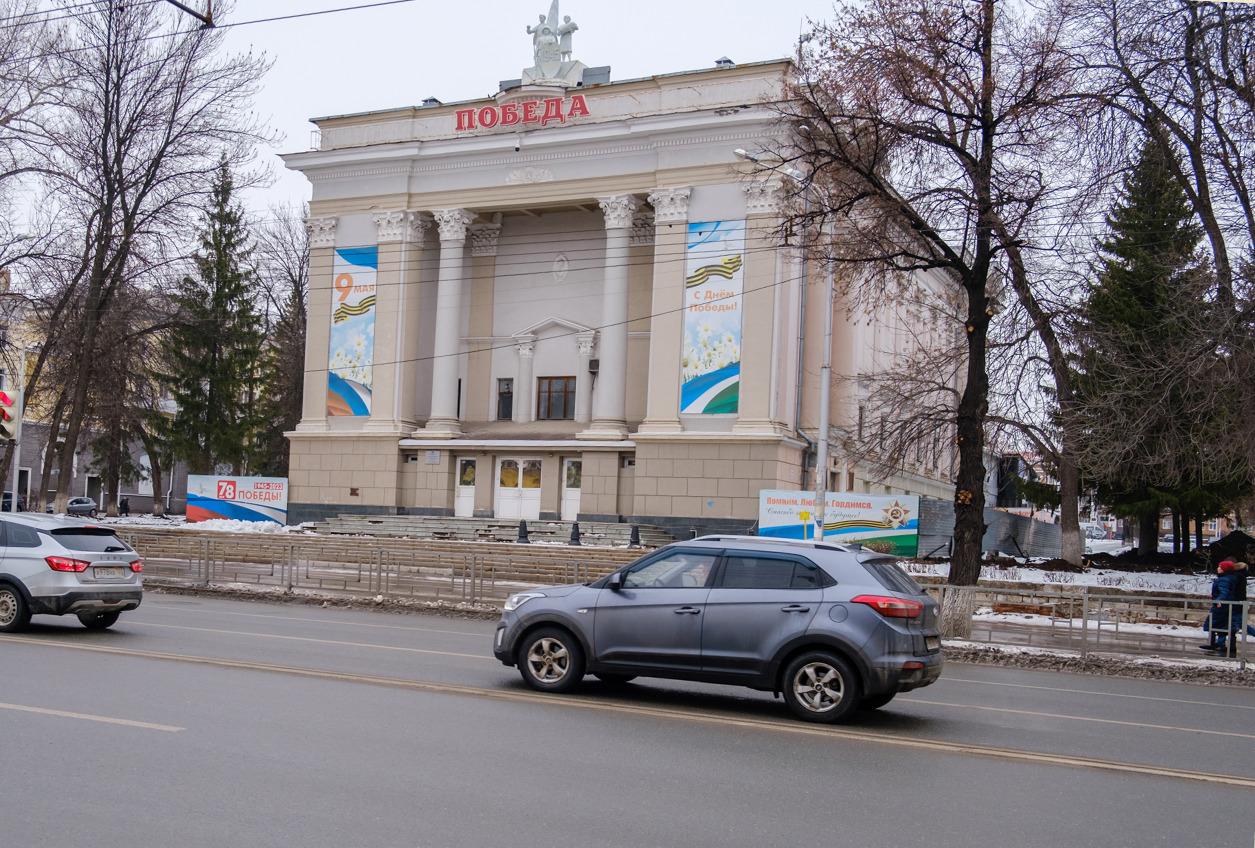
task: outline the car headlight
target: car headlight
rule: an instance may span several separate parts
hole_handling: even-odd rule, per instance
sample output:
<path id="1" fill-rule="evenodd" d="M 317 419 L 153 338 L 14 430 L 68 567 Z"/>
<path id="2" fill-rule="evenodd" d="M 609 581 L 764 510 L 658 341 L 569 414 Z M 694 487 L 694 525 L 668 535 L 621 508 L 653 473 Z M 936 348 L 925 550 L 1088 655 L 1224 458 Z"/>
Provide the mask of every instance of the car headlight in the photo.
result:
<path id="1" fill-rule="evenodd" d="M 544 593 L 538 592 L 524 592 L 511 595 L 505 602 L 504 607 L 504 611 L 513 611 L 528 601 L 533 599 L 546 597 Z"/>

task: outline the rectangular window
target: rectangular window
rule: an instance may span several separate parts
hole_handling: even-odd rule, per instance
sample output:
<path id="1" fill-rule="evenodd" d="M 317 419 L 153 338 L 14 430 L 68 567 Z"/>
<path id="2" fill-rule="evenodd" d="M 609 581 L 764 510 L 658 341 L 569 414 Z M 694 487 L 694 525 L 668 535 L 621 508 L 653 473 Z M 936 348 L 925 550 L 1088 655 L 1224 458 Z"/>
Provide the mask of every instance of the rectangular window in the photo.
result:
<path id="1" fill-rule="evenodd" d="M 497 392 L 497 412 L 496 416 L 497 420 L 512 420 L 513 414 L 513 378 L 499 378 Z"/>
<path id="2" fill-rule="evenodd" d="M 861 441 L 864 437 L 865 415 L 865 408 L 859 405 L 857 415 L 857 438 Z"/>
<path id="3" fill-rule="evenodd" d="M 575 376 L 538 378 L 537 420 L 573 420 L 575 408 Z"/>
<path id="4" fill-rule="evenodd" d="M 729 556 L 725 562 L 721 586 L 728 589 L 774 590 L 821 588 L 822 582 L 816 567 L 786 559 L 764 558 L 745 556 Z"/>

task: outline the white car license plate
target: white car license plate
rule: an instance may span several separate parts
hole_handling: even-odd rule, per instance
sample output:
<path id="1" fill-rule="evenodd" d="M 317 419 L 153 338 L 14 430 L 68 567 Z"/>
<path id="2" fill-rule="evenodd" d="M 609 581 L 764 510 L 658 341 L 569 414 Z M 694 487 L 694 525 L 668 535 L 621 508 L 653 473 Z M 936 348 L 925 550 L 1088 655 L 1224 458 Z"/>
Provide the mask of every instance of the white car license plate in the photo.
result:
<path id="1" fill-rule="evenodd" d="M 936 636 L 926 636 L 926 649 L 929 651 L 939 650 L 941 646 L 940 637 Z"/>
<path id="2" fill-rule="evenodd" d="M 125 570 L 121 567 L 94 567 L 93 574 L 96 579 L 120 579 L 125 577 Z"/>

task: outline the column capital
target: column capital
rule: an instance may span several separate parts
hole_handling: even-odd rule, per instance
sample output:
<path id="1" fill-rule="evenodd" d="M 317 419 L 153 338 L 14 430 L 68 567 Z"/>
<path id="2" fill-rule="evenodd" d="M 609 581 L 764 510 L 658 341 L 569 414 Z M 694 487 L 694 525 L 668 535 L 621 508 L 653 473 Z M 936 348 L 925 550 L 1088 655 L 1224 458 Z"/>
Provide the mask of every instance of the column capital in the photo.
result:
<path id="1" fill-rule="evenodd" d="M 442 242 L 447 241 L 463 242 L 466 238 L 468 226 L 475 217 L 465 209 L 456 208 L 433 210 L 433 217 L 439 229 L 439 237 Z"/>
<path id="2" fill-rule="evenodd" d="M 746 215 L 777 215 L 781 209 L 780 184 L 775 182 L 752 182 L 744 185 L 743 189 L 746 195 Z"/>
<path id="3" fill-rule="evenodd" d="M 587 332 L 579 333 L 575 336 L 579 356 L 584 357 L 591 357 L 593 352 L 596 334 L 595 330 Z"/>
<path id="4" fill-rule="evenodd" d="M 632 228 L 629 242 L 631 246 L 647 246 L 653 244 L 655 239 L 655 217 L 653 212 L 648 206 L 642 205 L 637 211 L 632 223 Z"/>
<path id="5" fill-rule="evenodd" d="M 308 218 L 305 223 L 306 229 L 309 236 L 309 245 L 311 249 L 324 248 L 333 248 L 335 244 L 338 217 L 325 217 L 323 218 Z"/>
<path id="6" fill-rule="evenodd" d="M 659 188 L 648 195 L 648 201 L 655 208 L 655 224 L 685 223 L 688 218 L 688 210 L 692 189 L 688 187 Z"/>
<path id="7" fill-rule="evenodd" d="M 536 339 L 532 337 L 530 338 L 516 338 L 515 343 L 516 352 L 519 357 L 529 359 L 534 356 L 534 350 Z"/>
<path id="8" fill-rule="evenodd" d="M 501 228 L 499 223 L 474 226 L 469 229 L 469 234 L 471 241 L 471 253 L 472 257 L 496 256 Z"/>
<path id="9" fill-rule="evenodd" d="M 421 242 L 426 232 L 432 225 L 431 221 L 416 211 L 406 210 L 398 210 L 373 214 L 373 219 L 377 228 L 377 239 L 379 243 L 394 242 Z"/>
<path id="10" fill-rule="evenodd" d="M 633 218 L 639 205 L 639 200 L 633 195 L 618 195 L 598 198 L 598 202 L 605 218 L 605 229 L 623 229 L 632 227 Z"/>

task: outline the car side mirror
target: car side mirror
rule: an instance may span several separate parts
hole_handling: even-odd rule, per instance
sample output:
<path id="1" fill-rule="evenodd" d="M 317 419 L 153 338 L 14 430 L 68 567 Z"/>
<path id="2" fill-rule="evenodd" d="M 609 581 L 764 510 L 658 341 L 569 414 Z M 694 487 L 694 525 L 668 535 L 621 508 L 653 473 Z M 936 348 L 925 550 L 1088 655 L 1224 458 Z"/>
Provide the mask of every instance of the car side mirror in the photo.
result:
<path id="1" fill-rule="evenodd" d="M 618 592 L 622 590 L 623 586 L 623 575 L 620 571 L 610 575 L 607 585 L 610 590 Z"/>

